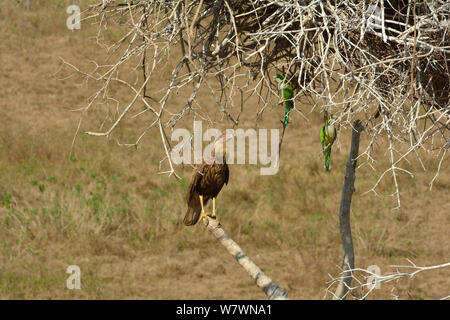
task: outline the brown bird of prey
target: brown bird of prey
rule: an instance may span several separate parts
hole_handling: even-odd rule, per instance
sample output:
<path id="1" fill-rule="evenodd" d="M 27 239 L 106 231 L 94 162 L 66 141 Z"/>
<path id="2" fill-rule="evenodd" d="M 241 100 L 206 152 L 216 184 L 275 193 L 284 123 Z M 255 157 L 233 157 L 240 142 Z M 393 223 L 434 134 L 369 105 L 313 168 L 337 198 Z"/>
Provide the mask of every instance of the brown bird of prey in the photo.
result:
<path id="1" fill-rule="evenodd" d="M 204 207 L 211 198 L 213 202 L 213 207 L 211 215 L 212 218 L 216 218 L 215 207 L 215 200 L 224 185 L 228 183 L 229 175 L 229 169 L 226 160 L 226 151 L 225 145 L 226 141 L 231 139 L 232 135 L 228 134 L 221 137 L 221 139 L 217 140 L 214 145 L 214 150 L 212 154 L 214 156 L 214 160 L 210 165 L 204 161 L 201 165 L 195 168 L 190 183 L 187 196 L 187 200 L 188 208 L 183 221 L 186 226 L 194 225 L 202 218 L 206 218 L 207 214 L 204 209 Z"/>

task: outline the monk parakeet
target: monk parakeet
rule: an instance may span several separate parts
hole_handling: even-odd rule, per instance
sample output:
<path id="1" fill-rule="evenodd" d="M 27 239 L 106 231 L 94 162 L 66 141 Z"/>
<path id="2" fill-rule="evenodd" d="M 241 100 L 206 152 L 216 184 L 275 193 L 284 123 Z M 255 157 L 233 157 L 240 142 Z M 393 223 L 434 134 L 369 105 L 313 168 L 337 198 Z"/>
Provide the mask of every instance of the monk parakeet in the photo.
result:
<path id="1" fill-rule="evenodd" d="M 330 115 L 325 122 L 325 124 L 321 129 L 321 141 L 322 147 L 325 157 L 325 164 L 324 168 L 328 171 L 329 171 L 330 158 L 331 152 L 331 148 L 336 138 L 337 134 L 336 128 L 334 124 L 337 118 L 335 115 Z"/>
<path id="2" fill-rule="evenodd" d="M 279 73 L 275 77 L 275 78 L 277 82 L 277 88 L 281 95 L 282 99 L 285 103 L 285 119 L 284 123 L 285 127 L 287 127 L 289 119 L 289 113 L 292 108 L 293 108 L 294 104 L 292 99 L 293 97 L 293 89 L 285 77 L 285 76 Z"/>

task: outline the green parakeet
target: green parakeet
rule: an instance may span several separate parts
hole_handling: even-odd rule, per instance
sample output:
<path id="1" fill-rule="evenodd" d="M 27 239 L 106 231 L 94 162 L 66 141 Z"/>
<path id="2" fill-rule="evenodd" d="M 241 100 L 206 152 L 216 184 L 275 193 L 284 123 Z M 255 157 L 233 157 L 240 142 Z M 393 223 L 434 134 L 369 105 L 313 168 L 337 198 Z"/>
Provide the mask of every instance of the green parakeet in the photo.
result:
<path id="1" fill-rule="evenodd" d="M 286 128 L 288 126 L 289 118 L 289 114 L 290 110 L 294 107 L 293 99 L 292 101 L 293 95 L 293 89 L 285 77 L 285 76 L 279 73 L 275 77 L 275 78 L 277 82 L 277 88 L 280 93 L 283 102 L 285 102 L 285 119 L 284 124 Z"/>
<path id="2" fill-rule="evenodd" d="M 325 164 L 324 168 L 328 171 L 329 171 L 331 148 L 336 138 L 337 134 L 336 128 L 334 124 L 337 118 L 335 115 L 330 115 L 327 119 L 324 126 L 321 128 L 321 132 L 320 132 L 322 148 L 325 156 Z"/>

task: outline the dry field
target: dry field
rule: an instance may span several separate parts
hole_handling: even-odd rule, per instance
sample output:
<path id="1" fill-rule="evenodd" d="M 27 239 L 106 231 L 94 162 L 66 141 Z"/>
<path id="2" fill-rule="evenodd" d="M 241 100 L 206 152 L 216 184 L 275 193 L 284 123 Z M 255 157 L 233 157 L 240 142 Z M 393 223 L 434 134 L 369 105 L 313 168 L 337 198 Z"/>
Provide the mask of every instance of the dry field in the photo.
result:
<path id="1" fill-rule="evenodd" d="M 65 26 L 67 1 L 42 1 L 28 13 L 22 1 L 0 1 L 0 214 L 0 299 L 265 299 L 265 295 L 254 284 L 248 275 L 200 224 L 194 227 L 183 227 L 182 220 L 186 207 L 184 199 L 191 172 L 190 166 L 176 167 L 184 181 L 158 174 L 163 153 L 158 131 L 151 131 L 137 150 L 119 147 L 115 141 L 79 134 L 70 153 L 80 114 L 71 110 L 83 107 L 93 91 L 89 84 L 63 65 L 60 58 L 86 69 L 93 68 L 88 59 L 106 60 L 106 52 L 95 43 L 96 26 L 83 21 L 82 30 L 71 32 Z M 274 176 L 261 176 L 256 165 L 232 165 L 229 185 L 221 192 L 217 202 L 218 215 L 225 230 L 263 270 L 288 292 L 290 299 L 323 299 L 330 276 L 339 274 L 342 256 L 338 215 L 344 172 L 349 150 L 349 130 L 342 130 L 332 153 L 332 172 L 323 172 L 319 132 L 323 121 L 320 113 L 308 114 L 309 121 L 294 113 L 284 138 L 280 171 Z M 383 145 L 378 145 L 377 172 L 365 165 L 358 171 L 351 215 L 356 267 L 380 266 L 383 273 L 391 271 L 390 265 L 407 264 L 407 257 L 422 267 L 447 262 L 450 256 L 449 234 L 450 226 L 450 175 L 448 158 L 443 162 L 440 175 L 430 192 L 429 184 L 435 173 L 437 158 L 425 157 L 426 173 L 413 156 L 403 165 L 415 173 L 415 177 L 399 176 L 403 210 L 392 210 L 396 205 L 396 198 L 363 193 L 373 186 L 387 162 Z M 437 299 L 449 295 L 450 273 L 448 269 L 423 272 L 412 279 L 401 279 L 391 293 L 394 284 L 385 284 L 368 299 L 390 299 L 394 293 L 401 299 Z M 67 290 L 67 265 L 78 265 L 81 269 L 81 290 Z M 257 125 L 261 128 L 276 127 L 283 108 L 274 106 Z M 97 129 L 99 121 L 94 112 L 82 123 L 81 131 Z M 243 121 L 243 128 L 255 127 L 255 108 L 250 108 Z M 123 126 L 118 133 L 121 138 L 134 137 L 139 133 L 133 126 Z M 393 192 L 392 180 L 388 176 L 377 191 L 385 195 Z M 207 96 L 201 105 L 212 105 L 213 99 Z M 116 95 L 130 95 L 122 88 L 117 88 Z M 181 98 L 173 97 L 170 104 L 181 103 Z M 192 118 L 187 117 L 186 127 L 192 126 Z M 231 123 L 221 122 L 222 128 L 231 127 Z M 162 74 L 161 84 L 171 76 Z M 363 137 L 362 148 L 367 143 Z"/>

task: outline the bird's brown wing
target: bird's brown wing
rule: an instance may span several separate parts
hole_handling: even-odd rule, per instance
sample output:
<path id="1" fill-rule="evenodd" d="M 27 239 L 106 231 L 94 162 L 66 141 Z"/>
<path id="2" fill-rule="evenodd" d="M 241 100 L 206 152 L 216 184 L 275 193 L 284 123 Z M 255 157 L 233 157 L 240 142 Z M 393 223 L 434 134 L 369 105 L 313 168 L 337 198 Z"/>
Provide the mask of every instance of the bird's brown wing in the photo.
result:
<path id="1" fill-rule="evenodd" d="M 200 166 L 195 168 L 192 175 L 190 184 L 188 190 L 187 196 L 187 200 L 188 208 L 184 218 L 183 223 L 187 226 L 195 225 L 198 221 L 201 211 L 201 206 L 198 192 L 197 191 L 199 185 L 204 175 L 206 167 L 205 162 Z"/>
<path id="2" fill-rule="evenodd" d="M 225 163 L 224 167 L 225 183 L 227 186 L 229 179 L 229 168 L 227 164 Z"/>

